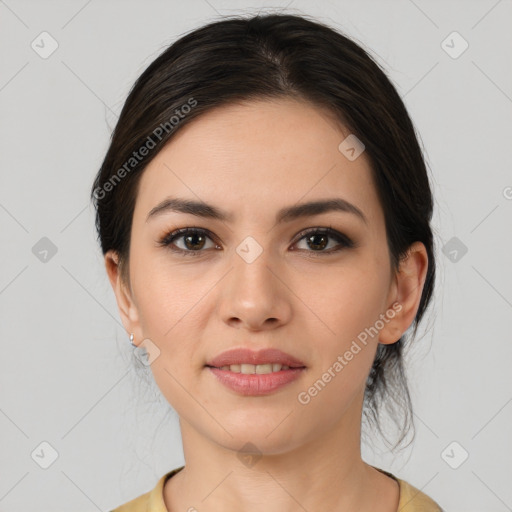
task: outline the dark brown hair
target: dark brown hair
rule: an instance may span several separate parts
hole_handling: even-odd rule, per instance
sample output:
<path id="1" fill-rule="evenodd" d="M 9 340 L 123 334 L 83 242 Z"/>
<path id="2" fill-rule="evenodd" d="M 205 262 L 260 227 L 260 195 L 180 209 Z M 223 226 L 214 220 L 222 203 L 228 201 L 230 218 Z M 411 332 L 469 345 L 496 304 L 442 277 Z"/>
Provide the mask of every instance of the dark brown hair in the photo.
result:
<path id="1" fill-rule="evenodd" d="M 127 98 L 111 138 L 111 143 L 92 187 L 91 196 L 96 209 L 96 226 L 103 254 L 112 249 L 118 253 L 123 278 L 127 283 L 131 225 L 139 181 L 145 167 L 181 127 L 215 107 L 239 101 L 270 98 L 296 98 L 319 106 L 334 116 L 363 142 L 372 167 L 372 177 L 384 212 L 389 252 L 393 270 L 397 270 L 399 262 L 413 242 L 420 241 L 425 245 L 428 256 L 428 271 L 414 325 L 413 337 L 431 299 L 435 280 L 433 236 L 430 224 L 433 210 L 433 201 L 426 167 L 415 130 L 401 98 L 381 67 L 361 46 L 332 28 L 305 16 L 271 14 L 249 17 L 231 17 L 205 25 L 185 35 L 163 51 L 137 79 Z M 394 448 L 404 439 L 412 423 L 412 406 L 403 365 L 403 349 L 410 339 L 405 333 L 395 344 L 380 344 L 366 384 L 364 406 L 365 418 L 379 427 L 380 406 L 384 399 L 401 434 Z"/>

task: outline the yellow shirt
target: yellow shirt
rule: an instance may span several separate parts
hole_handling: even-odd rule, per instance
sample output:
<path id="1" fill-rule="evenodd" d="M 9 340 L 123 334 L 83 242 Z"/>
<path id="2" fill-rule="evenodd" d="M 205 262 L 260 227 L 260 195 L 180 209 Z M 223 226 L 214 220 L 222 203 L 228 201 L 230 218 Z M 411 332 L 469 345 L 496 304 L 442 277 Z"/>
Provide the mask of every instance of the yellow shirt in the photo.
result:
<path id="1" fill-rule="evenodd" d="M 163 497 L 163 491 L 166 480 L 185 467 L 181 466 L 163 475 L 159 480 L 155 488 L 116 508 L 110 512 L 168 512 Z M 397 478 L 392 474 L 378 468 L 375 468 L 394 479 L 399 483 L 400 493 L 399 504 L 397 512 L 443 512 L 439 505 L 429 497 L 410 484 L 403 480 Z"/>

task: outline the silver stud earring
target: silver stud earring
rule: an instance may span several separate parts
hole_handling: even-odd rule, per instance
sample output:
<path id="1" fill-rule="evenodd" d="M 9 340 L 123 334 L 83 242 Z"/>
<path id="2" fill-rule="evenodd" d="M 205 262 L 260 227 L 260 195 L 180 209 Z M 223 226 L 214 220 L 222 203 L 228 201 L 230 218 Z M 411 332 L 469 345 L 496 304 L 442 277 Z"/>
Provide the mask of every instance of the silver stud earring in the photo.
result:
<path id="1" fill-rule="evenodd" d="M 137 347 L 138 346 L 133 343 L 134 337 L 133 333 L 132 332 L 130 335 L 130 342 L 133 347 Z"/>

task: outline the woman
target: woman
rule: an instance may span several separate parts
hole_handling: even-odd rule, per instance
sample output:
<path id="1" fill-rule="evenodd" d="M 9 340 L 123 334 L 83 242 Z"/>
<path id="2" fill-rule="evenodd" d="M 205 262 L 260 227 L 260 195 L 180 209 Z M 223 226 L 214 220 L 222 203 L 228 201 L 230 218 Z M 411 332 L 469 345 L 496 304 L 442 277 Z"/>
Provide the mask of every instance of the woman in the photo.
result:
<path id="1" fill-rule="evenodd" d="M 134 346 L 144 350 L 157 386 L 179 416 L 186 465 L 164 474 L 153 489 L 116 508 L 114 512 L 157 511 L 356 510 L 362 512 L 432 512 L 442 510 L 431 498 L 390 473 L 363 462 L 360 450 L 362 417 L 377 425 L 383 403 L 392 408 L 404 439 L 412 413 L 401 360 L 408 328 L 414 323 L 413 337 L 432 296 L 435 274 L 433 239 L 430 223 L 433 206 L 426 166 L 411 121 L 401 99 L 383 71 L 359 45 L 332 29 L 308 18 L 284 14 L 224 19 L 190 32 L 168 48 L 140 75 L 126 100 L 103 163 L 93 185 L 97 228 L 107 271 L 125 327 Z"/>

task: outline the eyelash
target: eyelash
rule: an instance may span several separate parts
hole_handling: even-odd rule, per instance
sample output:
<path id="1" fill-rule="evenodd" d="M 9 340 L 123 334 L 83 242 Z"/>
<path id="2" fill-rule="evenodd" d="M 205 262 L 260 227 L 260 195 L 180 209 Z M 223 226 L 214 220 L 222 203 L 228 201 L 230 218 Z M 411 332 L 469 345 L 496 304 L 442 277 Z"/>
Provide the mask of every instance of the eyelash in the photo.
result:
<path id="1" fill-rule="evenodd" d="M 327 228 L 311 228 L 301 231 L 297 236 L 300 238 L 293 244 L 295 245 L 307 236 L 316 234 L 329 236 L 337 241 L 343 247 L 328 251 L 322 250 L 317 251 L 311 250 L 305 250 L 310 253 L 312 257 L 325 256 L 340 252 L 343 249 L 356 247 L 354 242 L 345 235 L 335 230 L 330 226 Z M 171 244 L 176 240 L 182 238 L 186 235 L 202 235 L 206 236 L 216 243 L 211 234 L 208 230 L 201 228 L 180 228 L 165 235 L 158 241 L 158 245 L 169 248 L 173 252 L 178 253 L 184 256 L 188 256 L 197 257 L 206 251 L 203 250 L 186 250 L 177 248 Z"/>

